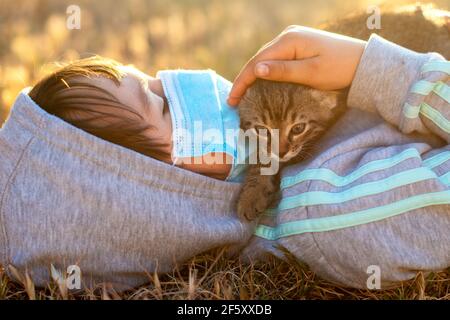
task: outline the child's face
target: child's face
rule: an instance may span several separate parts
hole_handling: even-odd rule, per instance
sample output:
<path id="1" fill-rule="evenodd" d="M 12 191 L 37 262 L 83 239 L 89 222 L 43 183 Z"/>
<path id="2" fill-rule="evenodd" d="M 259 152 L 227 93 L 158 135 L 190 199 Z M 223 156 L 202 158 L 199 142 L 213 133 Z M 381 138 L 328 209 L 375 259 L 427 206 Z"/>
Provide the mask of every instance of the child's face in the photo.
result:
<path id="1" fill-rule="evenodd" d="M 153 141 L 167 145 L 162 151 L 170 156 L 172 149 L 172 141 L 171 137 L 172 131 L 172 123 L 169 109 L 165 100 L 161 80 L 145 74 L 133 67 L 124 66 L 120 68 L 124 75 L 118 87 L 112 80 L 105 78 L 95 78 L 91 79 L 94 85 L 98 86 L 112 94 L 122 103 L 132 108 L 144 118 L 152 128 L 144 133 Z M 171 163 L 171 158 L 169 157 L 166 162 Z"/>
<path id="2" fill-rule="evenodd" d="M 120 67 L 124 74 L 119 87 L 113 81 L 106 78 L 95 78 L 91 79 L 94 85 L 98 86 L 112 94 L 123 104 L 133 108 L 137 112 L 153 127 L 145 133 L 155 143 L 168 145 L 159 150 L 168 155 L 167 159 L 160 159 L 167 163 L 172 164 L 173 160 L 171 156 L 173 147 L 172 136 L 172 122 L 170 112 L 166 102 L 162 85 L 161 80 L 147 75 L 132 67 Z M 190 159 L 186 163 L 182 161 L 180 166 L 188 170 L 223 180 L 226 179 L 231 168 L 231 156 L 226 155 L 227 159 L 224 164 L 209 164 L 202 156 L 199 160 Z M 120 110 L 114 110 L 111 112 L 120 112 Z"/>

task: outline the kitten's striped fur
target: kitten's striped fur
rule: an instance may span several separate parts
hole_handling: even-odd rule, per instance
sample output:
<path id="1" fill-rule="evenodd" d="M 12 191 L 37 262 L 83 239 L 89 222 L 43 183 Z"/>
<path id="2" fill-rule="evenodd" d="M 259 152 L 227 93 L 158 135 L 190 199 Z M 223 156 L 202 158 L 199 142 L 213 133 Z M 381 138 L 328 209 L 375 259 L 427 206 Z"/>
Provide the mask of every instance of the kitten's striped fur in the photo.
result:
<path id="1" fill-rule="evenodd" d="M 344 108 L 344 94 L 333 92 L 324 92 L 300 85 L 275 82 L 264 80 L 258 80 L 247 91 L 238 108 L 241 121 L 241 128 L 245 130 L 253 129 L 279 129 L 279 159 L 280 169 L 287 164 L 305 159 L 309 154 L 310 149 L 319 138 L 341 114 Z M 279 173 L 271 176 L 261 175 L 260 171 L 262 164 L 249 164 L 248 172 L 238 202 L 238 213 L 241 218 L 252 220 L 267 209 L 274 200 L 279 188 Z"/>

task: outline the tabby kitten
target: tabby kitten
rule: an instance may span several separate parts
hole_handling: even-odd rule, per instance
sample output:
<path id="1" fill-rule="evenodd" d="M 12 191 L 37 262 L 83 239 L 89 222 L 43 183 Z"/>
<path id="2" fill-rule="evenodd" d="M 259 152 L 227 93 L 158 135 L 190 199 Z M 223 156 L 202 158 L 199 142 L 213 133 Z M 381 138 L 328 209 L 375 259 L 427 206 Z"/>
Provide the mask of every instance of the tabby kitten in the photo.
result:
<path id="1" fill-rule="evenodd" d="M 345 93 L 339 94 L 331 92 L 324 92 L 298 85 L 277 83 L 262 80 L 258 80 L 247 92 L 240 104 L 239 111 L 241 119 L 241 126 L 244 130 L 255 128 L 279 129 L 280 163 L 280 169 L 288 163 L 302 160 L 307 156 L 312 146 L 323 132 L 337 119 L 345 107 Z M 428 52 L 433 51 L 441 53 L 449 60 L 450 54 L 450 19 L 445 19 L 449 11 L 440 11 L 427 6 L 418 6 L 413 12 L 405 7 L 398 7 L 402 10 L 383 10 L 383 28 L 379 30 L 369 30 L 366 26 L 368 16 L 365 12 L 336 21 L 325 26 L 325 30 L 343 34 L 362 39 L 368 39 L 372 32 L 377 32 L 383 37 L 400 45 L 419 52 Z M 250 165 L 238 203 L 238 213 L 241 218 L 254 219 L 268 208 L 276 199 L 277 192 L 279 188 L 279 174 L 268 176 L 260 175 L 262 164 Z"/>
<path id="2" fill-rule="evenodd" d="M 276 199 L 279 190 L 280 172 L 283 166 L 305 159 L 314 143 L 318 140 L 321 134 L 335 122 L 345 107 L 345 94 L 336 92 L 324 92 L 300 85 L 275 82 L 264 80 L 258 80 L 247 91 L 240 103 L 238 110 L 240 115 L 241 127 L 244 131 L 252 129 L 256 129 L 258 139 L 271 139 L 270 131 L 278 128 L 279 144 L 279 154 L 271 159 L 279 162 L 279 168 L 278 173 L 271 175 L 261 175 L 261 169 L 265 166 L 258 157 L 257 164 L 250 164 L 238 201 L 238 214 L 241 219 L 253 220 L 266 210 Z M 271 153 L 270 142 L 263 145 L 268 145 L 266 152 Z"/>

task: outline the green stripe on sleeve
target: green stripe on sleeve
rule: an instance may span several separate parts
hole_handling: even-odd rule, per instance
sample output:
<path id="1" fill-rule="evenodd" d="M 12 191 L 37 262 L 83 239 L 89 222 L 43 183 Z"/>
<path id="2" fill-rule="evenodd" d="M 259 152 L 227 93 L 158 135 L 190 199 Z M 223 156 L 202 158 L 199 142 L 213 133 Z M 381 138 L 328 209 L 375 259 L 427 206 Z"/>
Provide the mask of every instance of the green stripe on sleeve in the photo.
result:
<path id="1" fill-rule="evenodd" d="M 431 157 L 422 161 L 424 166 L 429 168 L 432 169 L 441 165 L 446 162 L 450 160 L 450 151 L 442 151 L 444 152 L 440 152 Z"/>
<path id="2" fill-rule="evenodd" d="M 417 118 L 419 116 L 421 108 L 421 106 L 415 106 L 408 104 L 410 103 L 405 103 L 403 109 L 403 113 L 406 118 L 413 119 Z"/>
<path id="3" fill-rule="evenodd" d="M 447 133 L 450 133 L 450 121 L 444 117 L 441 113 L 427 104 L 426 103 L 422 103 L 421 105 L 420 112 L 422 114 L 432 121 L 434 123 L 442 130 Z"/>
<path id="4" fill-rule="evenodd" d="M 411 89 L 410 92 L 413 93 L 426 96 L 433 92 L 443 99 L 448 103 L 450 103 L 450 90 L 449 86 L 445 83 L 441 81 L 435 82 L 435 83 L 424 80 L 419 80 L 421 81 L 416 82 Z"/>
<path id="5" fill-rule="evenodd" d="M 406 185 L 430 179 L 436 179 L 437 177 L 435 173 L 428 168 L 421 167 L 401 172 L 381 180 L 365 183 L 340 192 L 332 192 L 314 191 L 302 193 L 294 196 L 283 198 L 276 209 L 269 209 L 267 214 L 274 214 L 280 211 L 292 209 L 298 207 L 318 205 L 329 204 L 337 204 L 364 197 L 381 193 Z"/>
<path id="6" fill-rule="evenodd" d="M 446 73 L 450 75 L 450 62 L 448 61 L 431 61 L 429 62 L 424 64 L 424 65 L 422 69 L 422 73 L 435 72 L 442 72 Z"/>
<path id="7" fill-rule="evenodd" d="M 305 233 L 312 233 L 338 230 L 378 221 L 402 214 L 412 210 L 434 205 L 450 204 L 450 191 L 441 191 L 443 192 L 429 193 L 411 197 L 386 205 L 355 212 L 329 217 L 295 221 L 282 224 L 276 227 L 271 227 L 264 225 L 259 225 L 256 229 L 254 234 L 259 237 L 269 240 L 276 240 L 282 238 Z"/>
<path id="8" fill-rule="evenodd" d="M 310 169 L 304 170 L 298 173 L 297 175 L 283 178 L 281 184 L 281 190 L 288 188 L 305 181 L 314 180 L 319 180 L 327 182 L 334 186 L 345 186 L 370 173 L 390 168 L 408 159 L 415 158 L 420 158 L 419 152 L 413 148 L 404 150 L 400 153 L 388 158 L 372 161 L 365 164 L 346 176 L 339 176 L 331 170 L 326 168 Z M 450 153 L 449 158 L 450 160 Z"/>
<path id="9" fill-rule="evenodd" d="M 450 172 L 447 173 L 439 177 L 439 180 L 444 184 L 448 186 L 450 186 Z"/>

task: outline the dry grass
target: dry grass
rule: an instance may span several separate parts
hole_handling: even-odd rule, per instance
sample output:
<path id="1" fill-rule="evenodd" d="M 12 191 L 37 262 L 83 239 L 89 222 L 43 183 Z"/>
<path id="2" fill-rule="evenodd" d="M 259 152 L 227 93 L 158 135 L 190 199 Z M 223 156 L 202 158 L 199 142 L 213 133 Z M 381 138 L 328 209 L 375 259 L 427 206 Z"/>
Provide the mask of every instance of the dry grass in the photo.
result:
<path id="1" fill-rule="evenodd" d="M 68 293 L 66 289 L 53 284 L 44 289 L 36 289 L 30 278 L 23 274 L 17 274 L 19 281 L 13 283 L 0 268 L 0 299 L 22 299 L 55 300 L 66 299 L 99 300 L 124 299 L 124 300 L 159 299 L 175 300 L 184 299 L 234 299 L 251 300 L 255 299 L 268 300 L 276 299 L 289 300 L 319 299 L 332 300 L 393 300 L 450 300 L 450 268 L 445 272 L 429 274 L 426 278 L 420 271 L 414 280 L 402 283 L 398 288 L 380 291 L 361 290 L 339 287 L 319 278 L 305 266 L 297 262 L 294 258 L 290 257 L 287 262 L 274 258 L 267 263 L 258 263 L 254 265 L 244 265 L 234 260 L 225 259 L 219 250 L 196 257 L 184 265 L 181 270 L 176 270 L 172 273 L 163 275 L 149 274 L 149 283 L 132 291 L 119 294 L 105 285 L 99 285 L 98 289 L 75 295 Z"/>

